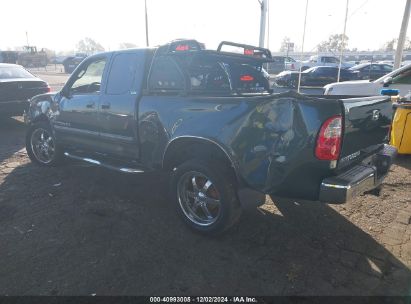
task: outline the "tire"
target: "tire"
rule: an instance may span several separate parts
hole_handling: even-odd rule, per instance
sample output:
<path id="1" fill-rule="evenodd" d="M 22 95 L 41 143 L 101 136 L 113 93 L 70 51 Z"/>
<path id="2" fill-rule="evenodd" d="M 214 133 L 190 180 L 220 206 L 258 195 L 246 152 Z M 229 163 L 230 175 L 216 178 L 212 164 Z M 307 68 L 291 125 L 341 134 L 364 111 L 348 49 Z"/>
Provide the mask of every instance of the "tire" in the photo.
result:
<path id="1" fill-rule="evenodd" d="M 170 192 L 177 211 L 187 225 L 195 231 L 207 235 L 213 235 L 221 233 L 227 230 L 237 222 L 241 214 L 241 208 L 236 193 L 235 179 L 231 175 L 228 169 L 224 170 L 225 166 L 223 164 L 201 159 L 194 159 L 186 162 L 177 167 L 173 172 L 170 184 Z"/>
<path id="2" fill-rule="evenodd" d="M 26 150 L 31 161 L 41 166 L 51 167 L 59 165 L 63 159 L 63 154 L 60 148 L 56 144 L 55 138 L 50 126 L 50 124 L 46 121 L 41 121 L 31 125 L 26 134 Z"/>

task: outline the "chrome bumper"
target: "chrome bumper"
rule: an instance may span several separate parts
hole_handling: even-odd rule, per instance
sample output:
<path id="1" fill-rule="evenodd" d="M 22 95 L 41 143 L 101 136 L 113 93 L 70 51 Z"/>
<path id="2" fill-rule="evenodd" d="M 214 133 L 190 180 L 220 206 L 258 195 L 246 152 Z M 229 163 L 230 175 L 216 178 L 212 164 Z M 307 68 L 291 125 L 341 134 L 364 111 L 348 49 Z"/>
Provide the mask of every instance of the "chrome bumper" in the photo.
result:
<path id="1" fill-rule="evenodd" d="M 381 184 L 388 172 L 396 156 L 397 152 L 396 148 L 386 144 L 381 151 L 371 157 L 371 162 L 368 164 L 360 164 L 339 175 L 324 179 L 321 184 L 319 200 L 324 202 L 335 203 L 344 203 L 352 200 L 356 196 L 365 192 L 375 189 Z"/>

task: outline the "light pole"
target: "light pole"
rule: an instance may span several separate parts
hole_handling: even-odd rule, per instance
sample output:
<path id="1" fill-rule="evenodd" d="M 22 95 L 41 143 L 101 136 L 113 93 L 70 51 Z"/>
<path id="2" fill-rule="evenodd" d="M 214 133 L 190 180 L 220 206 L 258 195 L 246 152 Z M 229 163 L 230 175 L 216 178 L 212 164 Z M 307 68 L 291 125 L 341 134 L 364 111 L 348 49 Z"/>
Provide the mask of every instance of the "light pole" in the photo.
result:
<path id="1" fill-rule="evenodd" d="M 147 0 L 145 0 L 145 23 L 146 39 L 146 45 L 148 48 L 149 44 L 148 28 L 148 21 L 147 6 Z"/>
<path id="2" fill-rule="evenodd" d="M 265 39 L 265 35 L 266 23 L 267 10 L 268 0 L 258 0 L 260 4 L 261 9 L 260 26 L 260 32 L 259 43 L 259 47 L 264 47 L 265 43 L 264 44 Z"/>
<path id="3" fill-rule="evenodd" d="M 337 78 L 337 82 L 340 82 L 340 78 L 342 61 L 343 56 L 345 39 L 346 33 L 346 29 L 348 14 L 349 0 L 347 0 L 346 3 L 346 11 L 345 18 L 343 35 L 341 41 L 340 55 L 339 62 L 338 74 Z"/>
<path id="4" fill-rule="evenodd" d="M 401 65 L 402 59 L 403 50 L 405 42 L 410 13 L 411 4 L 411 0 L 406 0 L 406 4 L 403 17 L 401 28 L 398 40 L 395 57 L 394 68 L 394 69 L 398 69 Z"/>
<path id="5" fill-rule="evenodd" d="M 302 46 L 301 51 L 299 72 L 298 83 L 298 88 L 297 90 L 299 94 L 300 92 L 301 76 L 302 68 L 302 64 L 304 53 L 305 31 L 306 33 L 306 24 L 308 9 L 308 4 L 309 0 L 306 0 L 305 16 L 304 21 L 304 25 L 302 41 Z"/>

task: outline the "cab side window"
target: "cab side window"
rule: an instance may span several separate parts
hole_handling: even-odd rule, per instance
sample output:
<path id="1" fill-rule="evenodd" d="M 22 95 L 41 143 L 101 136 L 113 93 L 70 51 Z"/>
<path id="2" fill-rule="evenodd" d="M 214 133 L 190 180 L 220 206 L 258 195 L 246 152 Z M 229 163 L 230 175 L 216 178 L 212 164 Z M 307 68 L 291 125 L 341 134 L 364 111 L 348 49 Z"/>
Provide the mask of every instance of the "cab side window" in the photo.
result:
<path id="1" fill-rule="evenodd" d="M 323 62 L 328 63 L 337 63 L 339 62 L 336 58 L 332 57 L 323 57 L 322 60 Z"/>
<path id="2" fill-rule="evenodd" d="M 133 85 L 135 78 L 137 69 L 143 69 L 143 58 L 140 58 L 139 54 L 133 53 L 124 53 L 115 55 L 113 62 L 111 66 L 107 84 L 106 94 L 111 95 L 119 95 L 129 93 L 132 88 L 133 90 Z"/>
<path id="3" fill-rule="evenodd" d="M 83 94 L 99 94 L 101 86 L 102 78 L 106 63 L 106 58 L 98 58 L 85 64 L 75 75 L 75 80 L 72 84 L 69 90 L 72 95 Z"/>
<path id="4" fill-rule="evenodd" d="M 150 91 L 170 92 L 178 92 L 184 90 L 185 84 L 184 77 L 180 71 L 177 65 L 171 57 L 165 56 L 161 56 L 154 59 L 149 78 L 148 85 Z"/>

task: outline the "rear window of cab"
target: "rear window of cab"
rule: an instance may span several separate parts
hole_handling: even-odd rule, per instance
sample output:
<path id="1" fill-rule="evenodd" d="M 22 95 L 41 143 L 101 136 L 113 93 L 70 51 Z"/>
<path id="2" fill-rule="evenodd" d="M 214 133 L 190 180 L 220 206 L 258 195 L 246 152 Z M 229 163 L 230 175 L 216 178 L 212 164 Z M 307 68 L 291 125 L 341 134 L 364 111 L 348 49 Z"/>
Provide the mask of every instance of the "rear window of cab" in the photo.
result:
<path id="1" fill-rule="evenodd" d="M 169 92 L 181 90 L 196 94 L 229 95 L 236 93 L 262 93 L 269 91 L 269 83 L 260 67 L 244 64 L 229 62 L 223 60 L 216 56 L 212 57 L 200 56 L 175 57 L 169 56 L 160 56 L 154 59 L 149 78 L 149 87 L 150 91 L 158 91 Z"/>

